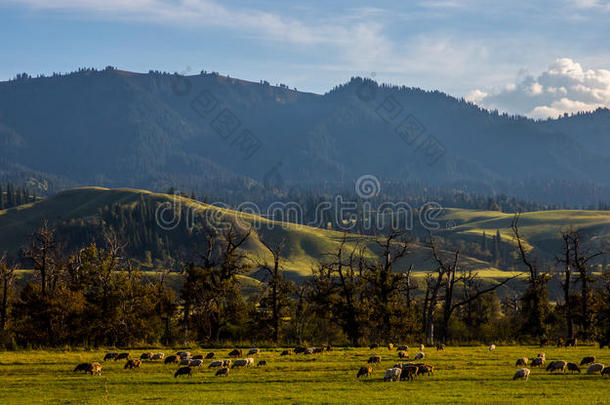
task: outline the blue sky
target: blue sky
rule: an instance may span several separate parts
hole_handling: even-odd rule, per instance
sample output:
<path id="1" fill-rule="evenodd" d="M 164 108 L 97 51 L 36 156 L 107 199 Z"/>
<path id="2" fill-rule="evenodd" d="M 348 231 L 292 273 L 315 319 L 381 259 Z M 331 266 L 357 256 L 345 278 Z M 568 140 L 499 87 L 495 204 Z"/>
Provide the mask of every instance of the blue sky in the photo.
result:
<path id="1" fill-rule="evenodd" d="M 285 1 L 143 0 L 0 0 L 0 80 L 6 80 L 21 72 L 33 74 L 71 71 L 81 67 L 103 67 L 111 64 L 123 69 L 144 72 L 150 69 L 194 73 L 203 69 L 255 81 L 262 79 L 307 91 L 322 93 L 356 75 L 373 77 L 378 81 L 445 91 L 492 108 L 540 117 L 610 105 L 610 0 L 500 1 L 465 0 L 413 1 L 326 1 L 290 2 Z"/>

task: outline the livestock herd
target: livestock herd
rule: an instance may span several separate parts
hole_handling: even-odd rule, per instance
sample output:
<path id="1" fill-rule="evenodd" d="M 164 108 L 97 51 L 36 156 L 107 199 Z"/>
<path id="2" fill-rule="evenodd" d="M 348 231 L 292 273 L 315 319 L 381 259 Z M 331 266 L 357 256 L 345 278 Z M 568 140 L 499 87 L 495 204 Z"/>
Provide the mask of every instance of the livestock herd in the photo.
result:
<path id="1" fill-rule="evenodd" d="M 153 353 L 149 352 L 141 354 L 139 359 L 131 359 L 129 353 L 108 352 L 104 357 L 103 362 L 110 361 L 126 360 L 124 369 L 133 369 L 140 368 L 143 361 L 163 361 L 165 365 L 176 364 L 180 367 L 174 374 L 175 378 L 183 375 L 192 376 L 193 368 L 202 367 L 205 360 L 212 360 L 207 368 L 218 368 L 215 374 L 217 376 L 229 376 L 229 369 L 241 367 L 249 367 L 254 365 L 254 359 L 250 357 L 232 360 L 233 359 L 214 360 L 215 356 L 215 352 L 210 352 L 206 354 L 192 355 L 187 351 L 180 351 L 175 354 L 166 357 L 164 353 Z M 94 375 L 101 375 L 102 367 L 99 362 L 95 361 L 90 363 L 83 363 L 79 364 L 75 367 L 74 372 L 80 371 Z M 228 355 L 232 357 L 242 357 L 243 353 L 241 349 L 234 349 Z M 252 348 L 247 352 L 247 356 L 252 356 L 260 353 L 260 349 L 256 348 Z M 256 366 L 267 366 L 266 360 L 260 360 Z"/>
<path id="2" fill-rule="evenodd" d="M 586 356 L 581 360 L 580 364 L 573 362 L 568 362 L 564 360 L 550 361 L 545 370 L 551 373 L 558 371 L 564 373 L 568 371 L 572 374 L 576 373 L 581 373 L 580 367 L 587 366 L 586 373 L 589 374 L 600 374 L 601 376 L 610 375 L 610 366 L 605 366 L 601 363 L 596 363 L 596 359 L 595 356 Z M 530 362 L 527 357 L 522 357 L 516 360 L 515 367 L 522 367 L 516 371 L 513 377 L 513 380 L 522 379 L 527 381 L 532 371 L 526 367 L 529 363 L 531 367 L 543 367 L 546 363 L 546 353 L 538 353 L 536 357 Z"/>
<path id="3" fill-rule="evenodd" d="M 255 365 L 254 356 L 259 355 L 262 351 L 256 347 L 248 350 L 245 357 L 242 349 L 233 349 L 228 353 L 229 359 L 216 359 L 216 353 L 212 352 L 194 355 L 187 351 L 179 351 L 175 354 L 167 356 L 163 353 L 155 353 L 149 352 L 141 354 L 138 358 L 131 358 L 129 353 L 107 352 L 102 361 L 114 361 L 125 360 L 124 369 L 138 369 L 145 362 L 162 362 L 166 365 L 177 365 L 178 369 L 173 373 L 174 377 L 185 376 L 192 376 L 193 370 L 204 366 L 204 361 L 209 361 L 207 368 L 215 369 L 215 376 L 229 376 L 230 370 L 237 368 L 247 368 Z M 518 369 L 513 376 L 513 380 L 528 380 L 532 371 L 527 366 L 541 368 L 546 365 L 546 369 L 549 373 L 560 372 L 581 373 L 581 367 L 586 366 L 586 374 L 598 374 L 602 376 L 610 375 L 610 367 L 596 361 L 595 356 L 586 356 L 579 363 L 562 360 L 554 360 L 547 363 L 545 353 L 539 353 L 533 358 L 521 357 L 516 360 L 515 365 Z M 383 372 L 383 381 L 412 381 L 418 376 L 434 376 L 434 366 L 421 361 L 427 356 L 424 351 L 425 347 L 421 344 L 418 352 L 413 358 L 413 362 L 399 362 Z M 305 356 L 332 351 L 333 347 L 329 345 L 320 347 L 309 347 L 299 346 L 281 351 L 280 356 L 288 356 L 300 354 Z M 381 365 L 381 355 L 376 354 L 369 356 L 366 365 L 359 368 L 356 374 L 356 378 L 369 377 L 373 375 L 375 367 Z M 94 375 L 102 375 L 102 365 L 97 360 L 89 363 L 82 363 L 77 365 L 74 370 Z M 408 346 L 399 344 L 396 348 L 396 354 L 399 361 L 409 359 Z M 267 360 L 259 360 L 256 364 L 257 368 L 267 366 Z M 379 350 L 381 345 L 375 344 L 370 346 L 370 350 Z M 436 346 L 437 351 L 445 351 L 445 344 Z M 389 352 L 393 351 L 394 345 L 390 343 L 386 346 Z M 492 353 L 496 347 L 493 343 L 488 349 Z"/>

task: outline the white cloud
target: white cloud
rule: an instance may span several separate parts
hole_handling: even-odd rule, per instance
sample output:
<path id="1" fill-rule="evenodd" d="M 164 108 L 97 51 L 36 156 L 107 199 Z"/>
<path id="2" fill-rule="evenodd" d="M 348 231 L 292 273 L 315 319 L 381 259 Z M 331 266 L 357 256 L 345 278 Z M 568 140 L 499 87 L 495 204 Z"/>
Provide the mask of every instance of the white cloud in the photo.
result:
<path id="1" fill-rule="evenodd" d="M 543 72 L 536 77 L 526 73 L 521 74 L 516 83 L 503 88 L 489 91 L 475 90 L 468 95 L 467 99 L 480 105 L 512 113 L 522 114 L 536 118 L 556 117 L 565 113 L 573 113 L 581 111 L 590 111 L 602 107 L 610 107 L 610 70 L 602 69 L 592 69 L 584 70 L 580 64 L 568 58 L 562 58 L 556 60 Z"/>
<path id="2" fill-rule="evenodd" d="M 379 24 L 369 23 L 362 17 L 381 11 L 377 9 L 355 9 L 355 15 L 360 21 L 355 24 L 334 24 L 329 22 L 309 25 L 297 19 L 255 9 L 239 8 L 232 8 L 222 5 L 214 0 L 41 0 L 4 0 L 4 2 L 28 6 L 35 10 L 53 10 L 78 13 L 86 12 L 114 20 L 144 21 L 177 24 L 181 26 L 200 26 L 230 28 L 234 30 L 263 37 L 268 40 L 298 44 L 357 43 L 363 37 L 369 37 L 368 31 L 376 32 Z"/>
<path id="3" fill-rule="evenodd" d="M 606 0 L 567 0 L 567 2 L 577 8 L 582 9 L 590 9 L 602 11 L 610 11 L 610 1 Z"/>

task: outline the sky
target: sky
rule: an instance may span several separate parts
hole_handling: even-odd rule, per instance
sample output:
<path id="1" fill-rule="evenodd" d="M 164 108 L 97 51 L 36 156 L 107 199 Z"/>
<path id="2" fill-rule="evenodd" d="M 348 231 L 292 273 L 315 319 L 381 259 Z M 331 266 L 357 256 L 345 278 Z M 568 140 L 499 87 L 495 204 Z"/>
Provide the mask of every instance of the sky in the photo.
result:
<path id="1" fill-rule="evenodd" d="M 72 71 L 82 67 L 102 68 L 108 65 L 137 72 L 155 70 L 193 74 L 206 70 L 254 81 L 266 80 L 273 84 L 283 83 L 303 91 L 324 93 L 355 76 L 371 77 L 380 82 L 442 91 L 489 108 L 540 118 L 610 106 L 610 0 L 498 1 L 469 0 L 397 1 L 328 0 L 322 1 L 212 0 L 0 0 L 0 80 L 7 80 L 22 72 L 32 75 Z"/>

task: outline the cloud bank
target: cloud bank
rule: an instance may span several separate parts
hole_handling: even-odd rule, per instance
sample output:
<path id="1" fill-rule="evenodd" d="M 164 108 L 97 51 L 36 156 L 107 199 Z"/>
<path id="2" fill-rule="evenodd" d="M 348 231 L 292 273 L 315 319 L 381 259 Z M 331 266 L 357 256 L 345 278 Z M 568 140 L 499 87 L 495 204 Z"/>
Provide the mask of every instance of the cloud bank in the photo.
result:
<path id="1" fill-rule="evenodd" d="M 503 88 L 486 91 L 478 89 L 470 92 L 466 99 L 482 106 L 514 114 L 520 114 L 535 118 L 555 118 L 566 113 L 574 113 L 582 111 L 591 111 L 601 107 L 610 107 L 610 70 L 602 69 L 592 69 L 584 70 L 580 64 L 569 58 L 561 58 L 555 60 L 546 70 L 537 76 L 530 75 L 525 71 L 520 72 L 516 83 L 507 85 Z"/>

